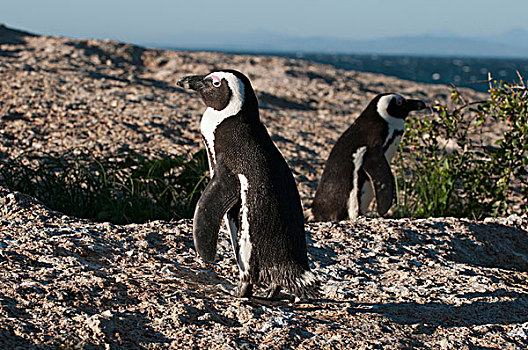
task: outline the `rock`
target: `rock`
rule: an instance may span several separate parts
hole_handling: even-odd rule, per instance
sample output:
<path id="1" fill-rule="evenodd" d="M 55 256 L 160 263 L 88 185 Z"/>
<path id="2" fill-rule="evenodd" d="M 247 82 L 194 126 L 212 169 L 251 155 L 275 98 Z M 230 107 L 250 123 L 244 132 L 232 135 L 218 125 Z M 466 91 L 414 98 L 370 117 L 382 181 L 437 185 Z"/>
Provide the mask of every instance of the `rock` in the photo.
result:
<path id="1" fill-rule="evenodd" d="M 354 222 L 307 223 L 309 259 L 322 282 L 321 300 L 292 303 L 287 299 L 275 301 L 237 299 L 229 293 L 237 282 L 237 271 L 226 231 L 220 233 L 217 262 L 209 265 L 199 259 L 192 247 L 192 220 L 160 221 L 122 226 L 79 219 L 50 210 L 32 197 L 0 187 L 0 348 L 247 348 L 345 348 L 358 349 L 391 348 L 473 349 L 480 348 L 519 349 L 528 347 L 528 219 L 527 215 L 477 221 L 450 218 L 406 219 L 392 220 L 361 218 Z M 207 72 L 215 66 L 233 67 L 248 74 L 266 106 L 261 112 L 262 119 L 297 178 L 304 207 L 308 208 L 331 146 L 376 92 L 395 91 L 445 103 L 447 87 L 421 84 L 368 73 L 351 72 L 300 60 L 200 52 L 177 52 L 146 49 L 111 41 L 79 40 L 31 35 L 2 27 L 0 31 L 2 50 L 0 54 L 0 155 L 16 156 L 27 151 L 60 153 L 76 146 L 104 155 L 116 153 L 127 144 L 143 150 L 163 151 L 180 155 L 196 151 L 202 146 L 198 122 L 204 108 L 199 98 L 175 86 L 177 79 L 186 74 Z M 468 98 L 479 99 L 483 95 L 466 90 Z M 148 237 L 154 232 L 159 233 L 154 241 Z"/>

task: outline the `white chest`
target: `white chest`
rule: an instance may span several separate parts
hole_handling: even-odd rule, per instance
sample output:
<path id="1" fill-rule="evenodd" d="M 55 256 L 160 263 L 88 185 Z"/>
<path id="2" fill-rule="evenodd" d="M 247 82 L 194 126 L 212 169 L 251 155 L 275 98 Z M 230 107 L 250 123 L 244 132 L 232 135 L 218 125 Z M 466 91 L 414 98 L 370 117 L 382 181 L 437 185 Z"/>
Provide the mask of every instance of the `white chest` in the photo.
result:
<path id="1" fill-rule="evenodd" d="M 392 141 L 388 146 L 387 150 L 385 152 L 385 157 L 390 166 L 391 161 L 394 157 L 397 151 L 399 143 L 400 143 L 402 136 L 400 135 L 396 137 L 392 140 Z M 388 143 L 390 140 L 389 138 L 389 140 Z"/>
<path id="2" fill-rule="evenodd" d="M 354 207 L 355 210 L 351 210 L 349 205 L 349 215 L 352 219 L 358 216 L 358 215 L 367 213 L 370 205 L 374 197 L 374 191 L 372 185 L 370 181 L 366 181 L 361 188 L 359 188 L 360 193 L 359 194 L 361 198 L 360 200 L 360 204 L 355 204 Z M 403 132 L 403 123 L 398 122 L 395 128 L 393 123 L 393 125 L 389 124 L 389 130 L 386 141 L 383 146 L 387 148 L 384 155 L 389 165 L 394 157 L 398 149 L 398 146 L 401 140 L 402 136 L 401 134 L 393 138 L 395 131 Z M 348 202 L 352 203 L 352 194 Z"/>
<path id="3" fill-rule="evenodd" d="M 386 150 L 385 152 L 385 156 L 389 164 L 393 158 L 398 148 L 399 143 L 401 140 L 404 130 L 405 125 L 404 124 L 404 120 L 387 116 L 383 118 L 387 121 L 388 131 L 387 137 L 383 146 Z M 399 136 L 394 137 L 395 131 Z"/>
<path id="4" fill-rule="evenodd" d="M 215 165 L 216 164 L 215 141 L 215 133 L 217 128 L 221 123 L 224 120 L 228 117 L 221 111 L 217 111 L 209 107 L 204 113 L 201 120 L 200 127 L 202 135 L 204 138 L 206 146 L 209 152 L 210 157 L 209 162 L 210 174 L 212 178 L 213 175 L 213 170 L 211 162 Z"/>

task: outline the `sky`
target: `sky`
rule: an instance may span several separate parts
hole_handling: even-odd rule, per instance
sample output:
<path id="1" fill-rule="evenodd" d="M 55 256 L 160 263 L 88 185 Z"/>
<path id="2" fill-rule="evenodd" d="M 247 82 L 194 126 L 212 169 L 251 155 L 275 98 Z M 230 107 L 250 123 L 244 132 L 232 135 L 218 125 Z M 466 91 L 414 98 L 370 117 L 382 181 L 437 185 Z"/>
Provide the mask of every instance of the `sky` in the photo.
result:
<path id="1" fill-rule="evenodd" d="M 323 37 L 357 39 L 367 39 L 407 35 L 454 33 L 466 37 L 499 34 L 513 28 L 528 30 L 528 0 L 446 0 L 440 1 L 412 0 L 386 1 L 380 0 L 359 1 L 343 0 L 268 0 L 255 2 L 239 0 L 203 0 L 199 1 L 161 0 L 0 0 L 0 23 L 39 34 L 56 35 L 77 38 L 111 39 L 139 44 L 169 44 L 174 40 L 191 32 L 208 33 L 220 32 L 233 33 L 256 31 L 267 31 L 285 35 L 301 37 Z"/>

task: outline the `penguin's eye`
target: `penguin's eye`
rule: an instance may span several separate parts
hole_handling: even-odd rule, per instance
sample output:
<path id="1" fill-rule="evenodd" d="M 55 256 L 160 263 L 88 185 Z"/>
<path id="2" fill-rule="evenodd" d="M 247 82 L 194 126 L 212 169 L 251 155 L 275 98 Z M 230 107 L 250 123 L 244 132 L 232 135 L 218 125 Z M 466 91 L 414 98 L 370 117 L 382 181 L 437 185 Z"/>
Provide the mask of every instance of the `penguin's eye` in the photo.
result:
<path id="1" fill-rule="evenodd" d="M 217 80 L 213 80 L 213 86 L 217 88 L 221 86 L 221 81 Z"/>
<path id="2" fill-rule="evenodd" d="M 403 99 L 401 98 L 397 98 L 396 101 L 397 106 L 402 106 L 403 104 Z"/>

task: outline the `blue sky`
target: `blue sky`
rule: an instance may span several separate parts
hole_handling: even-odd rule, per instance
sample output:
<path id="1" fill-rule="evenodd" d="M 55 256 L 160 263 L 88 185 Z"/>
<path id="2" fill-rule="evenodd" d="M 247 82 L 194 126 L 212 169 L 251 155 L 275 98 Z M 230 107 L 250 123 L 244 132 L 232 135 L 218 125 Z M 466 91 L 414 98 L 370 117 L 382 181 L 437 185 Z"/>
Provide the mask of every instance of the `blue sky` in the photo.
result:
<path id="1" fill-rule="evenodd" d="M 167 0 L 94 0 L 90 1 L 68 0 L 0 0 L 0 23 L 41 34 L 47 34 L 81 38 L 113 39 L 136 43 L 166 43 L 189 32 L 244 32 L 263 30 L 293 36 L 309 37 L 313 36 L 339 38 L 364 39 L 416 34 L 452 32 L 462 36 L 483 36 L 501 33 L 513 28 L 528 29 L 528 0 L 499 1 L 495 0 L 453 0 L 435 1 L 413 0 L 387 1 L 377 0 L 362 1 L 332 0 L 321 1 L 309 0 L 269 0 L 256 2 L 236 0 L 171 1 Z"/>

